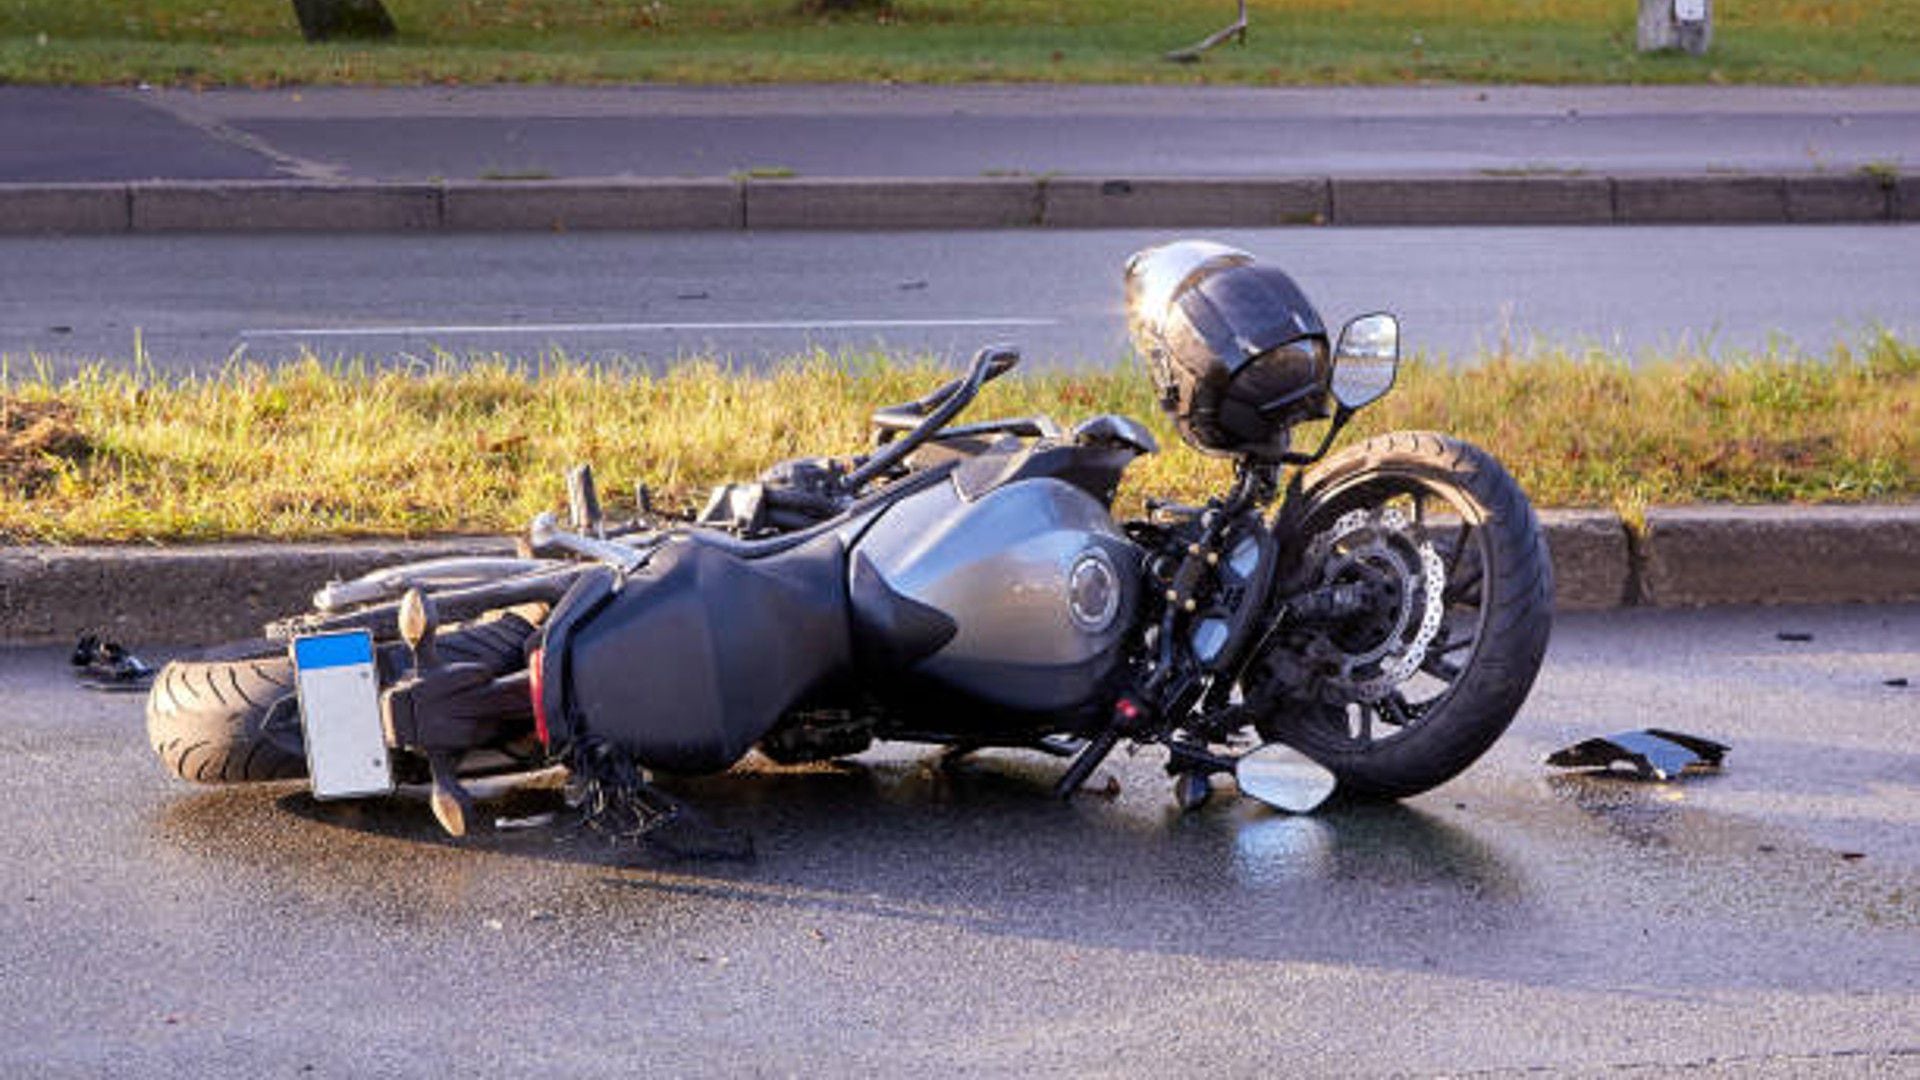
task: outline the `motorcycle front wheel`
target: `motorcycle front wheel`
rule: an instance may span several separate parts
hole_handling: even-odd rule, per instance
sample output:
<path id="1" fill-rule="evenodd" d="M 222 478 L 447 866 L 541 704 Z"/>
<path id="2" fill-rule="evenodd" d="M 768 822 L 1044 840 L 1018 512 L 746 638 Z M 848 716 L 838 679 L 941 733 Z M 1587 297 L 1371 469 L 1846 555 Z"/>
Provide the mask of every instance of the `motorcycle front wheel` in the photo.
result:
<path id="1" fill-rule="evenodd" d="M 1281 688 L 1255 725 L 1264 737 L 1288 743 L 1334 772 L 1343 795 L 1396 800 L 1433 788 L 1467 769 L 1504 732 L 1522 705 L 1542 662 L 1550 631 L 1553 582 L 1550 558 L 1535 513 L 1521 488 L 1492 456 L 1468 443 L 1441 434 L 1401 432 L 1374 438 L 1333 456 L 1312 471 L 1303 487 L 1298 526 L 1284 542 L 1285 595 L 1365 597 L 1319 619 L 1287 625 L 1255 661 L 1251 677 Z"/>

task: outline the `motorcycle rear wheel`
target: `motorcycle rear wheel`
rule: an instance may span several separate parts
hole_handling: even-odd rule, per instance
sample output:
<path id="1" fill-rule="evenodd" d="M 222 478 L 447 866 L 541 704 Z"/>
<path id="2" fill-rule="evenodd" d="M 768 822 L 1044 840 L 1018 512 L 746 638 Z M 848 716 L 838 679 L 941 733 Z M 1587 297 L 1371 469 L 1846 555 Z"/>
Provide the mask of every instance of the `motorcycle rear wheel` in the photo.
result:
<path id="1" fill-rule="evenodd" d="M 1466 442 L 1436 433 L 1400 432 L 1375 438 L 1339 453 L 1313 470 L 1304 486 L 1305 512 L 1285 555 L 1296 588 L 1401 576 L 1390 601 L 1344 627 L 1279 641 L 1261 672 L 1274 678 L 1273 658 L 1283 650 L 1290 660 L 1304 654 L 1310 674 L 1304 685 L 1292 683 L 1276 709 L 1255 723 L 1263 736 L 1289 743 L 1335 773 L 1341 794 L 1364 799 L 1399 799 L 1431 789 L 1463 772 L 1499 738 L 1522 706 L 1542 662 L 1550 633 L 1553 584 L 1551 561 L 1537 518 L 1522 489 L 1492 456 Z"/>
<path id="2" fill-rule="evenodd" d="M 284 643 L 262 640 L 209 651 L 205 657 L 169 662 L 157 676 L 146 702 L 149 742 L 168 770 L 182 779 L 206 785 L 296 779 L 308 774 L 291 662 Z M 515 613 L 442 631 L 436 638 L 441 655 L 450 661 L 485 663 L 497 676 L 515 670 L 524 663 L 523 648 L 533 624 Z M 381 645 L 379 661 L 383 684 L 401 669 L 404 645 Z"/>

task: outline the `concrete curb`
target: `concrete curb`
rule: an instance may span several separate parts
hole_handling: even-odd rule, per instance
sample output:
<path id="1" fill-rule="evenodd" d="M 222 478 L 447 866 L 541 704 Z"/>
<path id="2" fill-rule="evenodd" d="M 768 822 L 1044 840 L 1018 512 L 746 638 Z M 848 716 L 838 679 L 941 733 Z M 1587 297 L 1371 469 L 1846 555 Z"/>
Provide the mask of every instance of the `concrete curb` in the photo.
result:
<path id="1" fill-rule="evenodd" d="M 129 227 L 133 232 L 220 231 L 319 231 L 345 228 L 386 232 L 415 231 L 442 228 L 443 196 L 439 188 L 427 185 L 369 184 L 322 184 L 263 181 L 246 183 L 216 182 L 157 182 L 132 184 L 129 189 Z"/>
<path id="2" fill-rule="evenodd" d="M 1920 601 L 1920 504 L 1852 507 L 1693 507 L 1651 509 L 1644 530 L 1631 530 L 1614 514 L 1603 511 L 1546 511 L 1541 516 L 1555 565 L 1558 610 L 1600 610 L 1623 607 Z M 512 545 L 494 537 L 421 542 L 230 544 L 175 548 L 0 548 L 0 644 L 66 642 L 91 629 L 134 644 L 208 643 L 254 636 L 265 621 L 308 608 L 310 594 L 325 582 L 400 561 L 464 554 L 506 554 Z"/>
<path id="3" fill-rule="evenodd" d="M 1374 225 L 1475 224 L 1607 224 L 1615 222 L 1614 182 L 1604 177 L 1444 177 L 1409 179 L 1333 179 L 1331 220 L 1341 224 Z"/>
<path id="4" fill-rule="evenodd" d="M 309 609 L 312 592 L 331 579 L 355 576 L 395 562 L 468 554 L 511 554 L 512 543 L 487 537 L 425 542 L 313 543 L 242 543 L 173 548 L 119 548 L 33 547 L 0 548 L 0 643 L 69 642 L 91 629 L 129 643 L 210 643 L 255 637 L 267 621 Z"/>
<path id="5" fill-rule="evenodd" d="M 833 179 L 746 180 L 742 184 L 746 229 L 811 229 L 824 230 L 1017 228 L 1035 225 L 1042 215 L 1042 189 L 1038 181 L 1007 178 L 873 180 L 851 178 Z"/>
<path id="6" fill-rule="evenodd" d="M 1699 507 L 1649 510 L 1639 546 L 1643 602 L 1668 606 L 1698 606 L 1737 603 L 1837 603 L 1920 599 L 1920 505 L 1856 507 L 1802 507 L 1785 514 L 1758 507 Z"/>
<path id="7" fill-rule="evenodd" d="M 676 180 L 628 179 L 426 183 L 266 181 L 146 181 L 128 184 L 0 184 L 0 234 L 320 230 L 351 231 L 659 230 L 1256 227 L 1311 224 L 1372 225 L 1822 223 L 1920 220 L 1920 177 L 1861 175 L 1470 175 L 1398 177 L 1140 178 L 1063 177 L 708 179 Z"/>
<path id="8" fill-rule="evenodd" d="M 1207 178 L 1095 179 L 1070 177 L 1048 179 L 1040 186 L 1042 226 L 1058 228 L 1177 227 L 1259 227 L 1326 223 L 1332 216 L 1330 182 L 1323 179 L 1283 179 L 1260 181 Z"/>

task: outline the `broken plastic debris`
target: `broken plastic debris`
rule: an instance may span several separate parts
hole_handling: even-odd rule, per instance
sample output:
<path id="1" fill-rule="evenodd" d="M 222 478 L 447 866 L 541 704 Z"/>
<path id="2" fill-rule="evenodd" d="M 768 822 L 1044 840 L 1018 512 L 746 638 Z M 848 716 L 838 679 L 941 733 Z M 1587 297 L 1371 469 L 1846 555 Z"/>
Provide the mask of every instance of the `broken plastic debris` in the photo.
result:
<path id="1" fill-rule="evenodd" d="M 523 817 L 497 817 L 495 823 L 495 831 L 509 831 L 526 830 L 546 827 L 555 824 L 558 815 L 553 812 L 545 812 Z"/>
<path id="2" fill-rule="evenodd" d="M 79 637 L 69 662 L 82 685 L 91 689 L 113 692 L 134 692 L 147 690 L 152 684 L 155 672 L 148 664 L 118 643 L 104 640 L 97 635 L 89 633 Z"/>
<path id="3" fill-rule="evenodd" d="M 1691 770 L 1717 770 L 1730 747 L 1708 739 L 1661 729 L 1646 729 L 1589 739 L 1549 755 L 1545 764 L 1565 768 L 1630 771 L 1642 778 L 1665 781 Z"/>

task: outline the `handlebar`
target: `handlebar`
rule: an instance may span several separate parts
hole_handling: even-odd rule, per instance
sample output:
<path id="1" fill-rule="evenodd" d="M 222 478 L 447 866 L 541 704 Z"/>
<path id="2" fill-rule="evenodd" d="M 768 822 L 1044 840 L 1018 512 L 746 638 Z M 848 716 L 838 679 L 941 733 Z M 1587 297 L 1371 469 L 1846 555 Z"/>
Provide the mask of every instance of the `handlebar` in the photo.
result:
<path id="1" fill-rule="evenodd" d="M 872 480 L 889 472 L 960 413 L 971 401 L 985 383 L 1013 369 L 1021 359 L 1018 349 L 1008 345 L 989 345 L 976 353 L 966 374 L 911 402 L 877 410 L 873 418 L 875 425 L 888 432 L 904 432 L 900 437 L 884 444 L 871 458 L 843 478 L 840 486 L 846 493 L 855 493 Z"/>
<path id="2" fill-rule="evenodd" d="M 874 426 L 888 433 L 910 431 L 919 425 L 928 414 L 965 386 L 975 374 L 974 369 L 984 361 L 988 366 L 980 385 L 992 380 L 1015 367 L 1021 358 L 1017 348 L 1006 345 L 990 345 L 977 353 L 966 374 L 939 387 L 922 397 L 906 403 L 883 407 L 875 411 L 871 419 Z"/>

